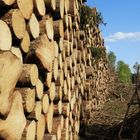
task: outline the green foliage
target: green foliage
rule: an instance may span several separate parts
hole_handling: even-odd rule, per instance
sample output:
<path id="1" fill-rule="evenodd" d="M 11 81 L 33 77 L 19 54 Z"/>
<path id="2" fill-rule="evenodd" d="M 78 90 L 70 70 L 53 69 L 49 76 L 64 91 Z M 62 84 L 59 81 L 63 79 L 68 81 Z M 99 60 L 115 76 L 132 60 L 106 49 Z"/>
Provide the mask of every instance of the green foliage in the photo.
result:
<path id="1" fill-rule="evenodd" d="M 132 83 L 132 76 L 131 71 L 129 67 L 130 66 L 126 64 L 122 61 L 118 61 L 117 64 L 117 70 L 118 76 L 121 82 L 126 83 L 124 84 L 128 84 Z"/>
<path id="2" fill-rule="evenodd" d="M 104 58 L 106 55 L 106 53 L 105 48 L 96 48 L 92 47 L 91 49 L 92 57 L 94 57 L 96 59 Z"/>
<path id="3" fill-rule="evenodd" d="M 96 15 L 93 11 L 92 13 L 93 9 L 86 5 L 82 5 L 80 9 L 80 25 L 81 29 L 85 29 L 87 24 L 91 27 L 96 26 L 98 26 L 100 24 L 106 25 L 106 23 L 104 23 L 102 15 L 100 12 L 97 12 Z"/>
<path id="4" fill-rule="evenodd" d="M 110 51 L 108 54 L 109 65 L 111 69 L 111 70 L 115 71 L 115 67 L 116 59 L 116 54 L 115 56 L 114 52 Z"/>

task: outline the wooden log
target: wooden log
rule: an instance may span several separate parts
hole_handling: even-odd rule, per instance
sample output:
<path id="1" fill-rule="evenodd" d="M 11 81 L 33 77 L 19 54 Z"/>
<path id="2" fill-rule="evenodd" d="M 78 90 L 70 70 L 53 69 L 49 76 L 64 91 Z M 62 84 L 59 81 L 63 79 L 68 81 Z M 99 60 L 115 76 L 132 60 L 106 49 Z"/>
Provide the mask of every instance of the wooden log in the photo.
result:
<path id="1" fill-rule="evenodd" d="M 75 77 L 73 75 L 71 78 L 71 88 L 73 91 L 75 84 Z"/>
<path id="2" fill-rule="evenodd" d="M 35 14 L 37 14 L 41 16 L 44 16 L 46 12 L 45 5 L 45 4 L 44 0 L 33 0 L 34 8 Z"/>
<path id="3" fill-rule="evenodd" d="M 78 30 L 74 30 L 74 37 L 78 40 L 80 40 L 80 33 L 79 28 Z"/>
<path id="4" fill-rule="evenodd" d="M 4 4 L 9 6 L 13 4 L 13 2 L 14 4 L 16 0 L 2 0 L 4 1 L 0 2 L 0 5 L 3 5 Z"/>
<path id="5" fill-rule="evenodd" d="M 46 114 L 48 112 L 49 106 L 49 98 L 48 94 L 43 94 L 42 101 L 42 109 L 44 114 Z"/>
<path id="6" fill-rule="evenodd" d="M 36 101 L 35 104 L 35 106 L 33 110 L 27 117 L 27 119 L 32 119 L 39 120 L 41 116 L 42 110 L 42 105 L 41 101 Z"/>
<path id="7" fill-rule="evenodd" d="M 56 140 L 56 135 L 52 134 L 45 134 L 43 138 L 43 140 Z"/>
<path id="8" fill-rule="evenodd" d="M 39 37 L 40 30 L 39 25 L 39 23 L 37 19 L 35 14 L 33 12 L 27 26 L 27 30 L 31 37 L 35 39 L 35 38 Z"/>
<path id="9" fill-rule="evenodd" d="M 79 50 L 83 50 L 83 41 L 81 40 L 80 39 L 77 43 L 77 49 Z"/>
<path id="10" fill-rule="evenodd" d="M 45 133 L 45 127 L 46 123 L 45 120 L 45 116 L 43 114 L 39 117 L 41 118 L 37 121 L 37 126 L 36 139 L 38 140 L 42 140 Z"/>
<path id="11" fill-rule="evenodd" d="M 65 14 L 67 14 L 69 10 L 69 0 L 64 0 L 64 8 Z"/>
<path id="12" fill-rule="evenodd" d="M 47 12 L 48 11 L 54 11 L 56 8 L 56 1 L 54 0 L 44 0 L 45 2 Z"/>
<path id="13" fill-rule="evenodd" d="M 81 58 L 82 60 L 81 56 L 82 57 L 81 51 L 79 49 L 77 52 L 77 63 L 81 63 Z"/>
<path id="14" fill-rule="evenodd" d="M 0 39 L 1 37 L 0 42 L 0 50 L 10 50 L 11 49 L 12 41 L 12 36 L 9 28 L 5 22 L 1 20 L 0 21 Z"/>
<path id="15" fill-rule="evenodd" d="M 77 69 L 76 65 L 73 67 L 72 68 L 70 71 L 71 73 L 70 72 L 71 76 L 75 76 L 77 71 Z"/>
<path id="16" fill-rule="evenodd" d="M 52 134 L 55 134 L 57 139 L 58 140 L 62 139 L 61 138 L 61 126 L 60 122 L 58 122 L 55 120 L 54 119 L 52 130 Z"/>
<path id="17" fill-rule="evenodd" d="M 65 117 L 67 118 L 64 118 L 64 129 L 70 130 L 68 129 L 69 127 L 69 117 Z"/>
<path id="18" fill-rule="evenodd" d="M 22 134 L 26 124 L 26 119 L 24 115 L 23 107 L 22 102 L 22 98 L 19 92 L 15 91 L 14 94 L 14 96 L 10 111 L 7 118 L 5 119 L 7 120 L 0 120 L 0 138 L 3 139 L 9 140 L 13 140 L 17 139 L 17 140 L 21 139 Z M 19 120 L 20 117 L 20 122 Z"/>
<path id="19" fill-rule="evenodd" d="M 72 69 L 72 62 L 71 57 L 67 57 L 66 60 L 67 65 L 67 69 L 70 70 Z"/>
<path id="20" fill-rule="evenodd" d="M 31 86 L 35 86 L 38 80 L 38 69 L 36 65 L 34 64 L 24 64 L 23 67 L 22 72 L 18 81 L 17 86 L 25 86 L 23 87 Z"/>
<path id="21" fill-rule="evenodd" d="M 49 95 L 49 98 L 52 102 L 54 100 L 56 91 L 55 87 L 55 83 L 53 82 L 51 82 L 51 85 L 48 91 L 44 92 Z"/>
<path id="22" fill-rule="evenodd" d="M 74 122 L 72 114 L 72 111 L 70 111 L 69 114 L 70 126 L 73 127 Z M 71 130 L 70 131 L 71 133 Z"/>
<path id="23" fill-rule="evenodd" d="M 63 129 L 61 133 L 61 139 L 64 140 L 69 140 L 69 129 Z"/>
<path id="24" fill-rule="evenodd" d="M 53 110 L 54 106 L 53 102 L 52 101 L 49 106 L 48 112 L 45 114 L 46 126 L 46 132 L 51 133 L 52 132 L 53 120 L 53 112 L 54 108 Z"/>
<path id="25" fill-rule="evenodd" d="M 67 61 L 65 60 L 63 64 L 64 77 L 66 78 L 67 76 L 68 69 L 67 65 Z"/>
<path id="26" fill-rule="evenodd" d="M 59 51 L 61 52 L 63 49 L 63 40 L 64 40 L 62 36 L 60 39 L 59 37 L 59 42 L 58 47 L 59 45 Z"/>
<path id="27" fill-rule="evenodd" d="M 94 67 L 88 66 L 86 68 L 86 76 L 87 78 L 91 76 L 93 76 L 94 69 L 92 68 Z"/>
<path id="28" fill-rule="evenodd" d="M 22 15 L 25 17 L 23 18 L 30 19 L 31 16 L 33 12 L 33 0 L 18 0 L 17 3 L 17 4 L 19 8 L 22 13 Z"/>
<path id="29" fill-rule="evenodd" d="M 73 37 L 74 38 L 73 34 L 73 30 L 70 30 L 69 35 L 69 40 L 73 45 L 73 39 L 74 41 Z"/>
<path id="30" fill-rule="evenodd" d="M 67 82 L 68 81 L 64 80 L 64 84 L 63 91 L 63 96 L 68 94 Z"/>
<path id="31" fill-rule="evenodd" d="M 71 0 L 69 4 L 69 13 L 74 17 L 76 14 L 76 5 L 75 0 Z"/>
<path id="32" fill-rule="evenodd" d="M 76 66 L 77 62 L 74 54 L 73 52 L 71 56 L 71 62 L 72 60 L 71 64 L 72 62 L 72 67 Z M 71 69 L 72 69 L 72 68 L 71 67 Z"/>
<path id="33" fill-rule="evenodd" d="M 11 47 L 11 52 L 15 55 L 20 59 L 21 63 L 23 63 L 23 59 L 22 54 L 19 48 L 14 46 Z"/>
<path id="34" fill-rule="evenodd" d="M 55 58 L 57 58 L 59 53 L 59 50 L 58 45 L 56 41 L 54 41 L 55 54 Z"/>
<path id="35" fill-rule="evenodd" d="M 62 102 L 60 100 L 58 103 L 54 105 L 54 111 L 53 115 L 56 117 L 58 117 L 62 112 Z"/>
<path id="36" fill-rule="evenodd" d="M 79 94 L 80 92 L 83 96 L 84 92 L 84 88 L 82 82 L 79 87 Z"/>
<path id="37" fill-rule="evenodd" d="M 69 30 L 72 30 L 72 18 L 70 14 L 69 13 L 68 20 L 68 24 Z"/>
<path id="38" fill-rule="evenodd" d="M 56 86 L 56 91 L 55 98 L 53 102 L 56 103 L 57 103 L 62 100 L 62 87 L 60 86 Z"/>
<path id="39" fill-rule="evenodd" d="M 80 31 L 80 38 L 82 41 L 85 37 L 85 31 L 81 30 L 83 31 Z"/>
<path id="40" fill-rule="evenodd" d="M 63 20 L 59 19 L 61 20 L 57 20 L 53 21 L 54 35 L 54 39 L 56 40 L 60 40 L 58 39 L 64 36 L 64 29 Z"/>
<path id="41" fill-rule="evenodd" d="M 64 118 L 62 114 L 59 119 L 60 119 L 61 131 L 63 130 L 64 126 Z"/>
<path id="42" fill-rule="evenodd" d="M 52 69 L 52 62 L 54 58 L 54 54 L 53 50 L 54 50 L 52 47 L 52 43 L 50 42 L 45 34 L 42 35 L 31 43 L 31 48 L 29 52 L 26 57 L 25 62 L 30 63 L 36 63 L 39 69 L 41 70 L 41 69 L 45 71 L 51 71 Z"/>
<path id="43" fill-rule="evenodd" d="M 56 57 L 53 61 L 52 72 L 52 78 L 56 81 L 58 77 L 58 59 Z"/>
<path id="44" fill-rule="evenodd" d="M 68 103 L 63 103 L 62 106 L 62 114 L 65 118 L 69 116 L 70 110 L 70 104 Z"/>
<path id="45" fill-rule="evenodd" d="M 68 71 L 66 81 L 67 79 L 67 85 L 68 89 L 71 89 L 71 80 L 70 75 L 70 71 Z"/>
<path id="46" fill-rule="evenodd" d="M 79 31 L 79 25 L 77 20 L 75 19 L 72 23 L 72 28 L 77 31 L 78 29 Z M 78 39 L 79 39 L 79 35 L 78 37 L 74 36 Z"/>
<path id="47" fill-rule="evenodd" d="M 28 32 L 26 30 L 25 33 L 22 39 L 20 45 L 20 49 L 21 47 L 22 52 L 27 53 L 28 53 L 30 45 L 30 37 Z"/>
<path id="48" fill-rule="evenodd" d="M 50 88 L 52 80 L 52 72 L 47 72 L 46 77 L 46 81 L 45 79 L 44 85 L 49 88 Z"/>
<path id="49" fill-rule="evenodd" d="M 29 113 L 33 111 L 35 104 L 35 89 L 33 88 L 34 89 L 28 88 L 16 88 L 16 90 L 20 92 L 22 96 L 24 111 L 28 113 Z"/>
<path id="50" fill-rule="evenodd" d="M 86 56 L 85 49 L 82 50 L 82 55 L 81 59 L 84 65 L 86 62 Z"/>
<path id="51" fill-rule="evenodd" d="M 32 121 L 28 120 L 27 119 L 26 125 L 23 132 L 21 139 L 22 140 L 34 140 L 35 139 L 36 127 L 36 123 L 33 119 Z"/>
<path id="52" fill-rule="evenodd" d="M 68 89 L 67 95 L 63 95 L 62 100 L 64 102 L 70 102 L 71 98 L 71 91 L 72 90 Z"/>
<path id="53" fill-rule="evenodd" d="M 69 42 L 69 30 L 67 28 L 64 33 L 64 40 L 68 40 Z"/>
<path id="54" fill-rule="evenodd" d="M 74 111 L 74 107 L 76 102 L 76 96 L 74 91 L 71 99 L 70 104 L 71 112 L 72 110 L 74 114 L 74 112 L 73 109 Z M 75 112 L 75 114 L 76 114 L 76 113 Z"/>
<path id="55" fill-rule="evenodd" d="M 53 19 L 51 14 L 49 14 L 44 16 L 43 16 L 42 20 L 39 22 L 40 28 L 40 33 L 43 33 L 41 34 L 46 33 L 49 39 L 52 40 L 53 40 L 54 36 L 53 22 Z"/>
<path id="56" fill-rule="evenodd" d="M 53 12 L 53 15 L 55 20 L 62 19 L 63 19 L 64 13 L 64 0 L 59 1 L 61 0 L 56 0 L 56 8 Z"/>
<path id="57" fill-rule="evenodd" d="M 12 24 L 13 30 L 17 38 L 19 39 L 23 38 L 26 30 L 26 25 L 25 20 L 20 10 L 19 9 L 15 9 L 13 12 L 12 17 Z"/>
<path id="58" fill-rule="evenodd" d="M 39 79 L 38 79 L 35 87 L 36 95 L 36 99 L 37 97 L 40 101 L 43 95 L 44 87 L 42 81 Z"/>
<path id="59" fill-rule="evenodd" d="M 12 101 L 12 97 L 13 91 L 20 75 L 21 75 L 22 69 L 22 64 L 20 60 L 21 59 L 19 59 L 9 51 L 1 51 L 0 54 L 0 85 L 0 114 L 2 115 L 6 115 L 10 110 L 11 105 Z"/>
<path id="60" fill-rule="evenodd" d="M 63 42 L 64 44 L 65 52 L 65 56 L 68 56 L 66 57 L 70 56 L 70 44 L 68 40 L 64 40 Z"/>
<path id="61" fill-rule="evenodd" d="M 20 10 L 18 9 L 13 9 L 9 11 L 7 11 L 9 12 L 5 14 L 2 18 L 2 20 L 6 22 L 10 28 L 10 29 L 12 33 L 14 38 L 15 36 L 19 39 L 22 39 L 25 33 L 26 29 L 26 25 L 25 20 Z"/>
<path id="62" fill-rule="evenodd" d="M 58 77 L 56 83 L 55 81 L 56 86 L 60 86 L 63 87 L 64 85 L 64 74 L 63 70 L 59 70 L 58 74 L 59 72 Z"/>
<path id="63" fill-rule="evenodd" d="M 89 118 L 91 117 L 91 101 L 83 101 L 84 109 L 84 110 L 88 119 Z"/>
<path id="64" fill-rule="evenodd" d="M 61 69 L 62 69 L 63 65 L 62 59 L 62 55 L 63 54 L 59 53 L 58 58 L 58 68 Z"/>
<path id="65" fill-rule="evenodd" d="M 69 18 L 67 13 L 66 15 L 65 13 L 63 21 L 64 23 L 64 30 L 68 29 L 69 24 L 68 19 Z"/>
<path id="66" fill-rule="evenodd" d="M 66 51 L 64 47 L 63 49 L 62 54 L 62 61 L 64 62 L 66 58 L 65 51 Z"/>

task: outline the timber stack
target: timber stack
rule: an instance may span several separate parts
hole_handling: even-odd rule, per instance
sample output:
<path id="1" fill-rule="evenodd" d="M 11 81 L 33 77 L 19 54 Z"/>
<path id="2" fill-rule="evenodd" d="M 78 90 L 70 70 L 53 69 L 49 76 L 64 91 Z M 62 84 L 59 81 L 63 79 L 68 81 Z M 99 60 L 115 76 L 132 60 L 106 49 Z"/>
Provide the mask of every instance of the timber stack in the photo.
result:
<path id="1" fill-rule="evenodd" d="M 1 0 L 0 3 L 0 139 L 11 140 L 56 140 L 54 139 L 63 140 L 69 140 L 78 139 L 78 135 L 80 127 L 81 113 L 85 114 L 92 109 L 99 108 L 104 100 L 107 93 L 108 95 L 106 84 L 102 85 L 107 76 L 108 67 L 105 60 L 103 60 L 104 63 L 92 66 L 92 56 L 90 46 L 94 45 L 99 46 L 103 46 L 103 42 L 99 33 L 97 33 L 98 28 L 88 28 L 82 32 L 79 27 L 80 19 L 79 10 L 83 0 Z M 90 89 L 93 85 L 96 93 L 91 93 Z M 93 73 L 97 73 L 94 77 Z M 98 89 L 103 85 L 102 89 Z M 98 66 L 100 70 L 98 72 Z"/>

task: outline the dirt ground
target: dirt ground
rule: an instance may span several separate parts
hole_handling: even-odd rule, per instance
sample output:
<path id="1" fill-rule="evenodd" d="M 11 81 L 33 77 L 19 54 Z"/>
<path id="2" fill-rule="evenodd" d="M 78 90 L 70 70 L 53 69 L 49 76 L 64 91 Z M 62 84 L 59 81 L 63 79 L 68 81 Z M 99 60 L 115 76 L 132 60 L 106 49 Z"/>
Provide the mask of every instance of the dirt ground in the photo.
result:
<path id="1" fill-rule="evenodd" d="M 108 100 L 105 104 L 103 108 L 99 111 L 93 112 L 91 116 L 90 122 L 89 124 L 91 125 L 86 126 L 85 133 L 85 138 L 83 139 L 90 140 L 118 140 L 118 134 L 125 115 L 126 113 L 127 108 L 133 93 L 134 93 L 135 89 L 135 87 L 127 87 L 129 88 L 124 90 L 126 91 L 122 91 L 121 96 L 122 94 L 121 98 L 111 95 Z M 131 109 L 129 112 L 129 119 L 132 120 L 133 117 L 132 116 L 134 116 L 138 113 L 139 113 L 139 106 L 133 106 L 135 107 L 131 107 Z M 132 132 L 133 125 L 134 123 L 134 118 L 133 121 L 131 121 L 127 124 L 130 124 L 130 126 L 126 125 L 128 126 L 128 129 L 126 133 Z M 132 137 L 128 134 L 127 135 L 128 137 Z M 115 93 L 118 94 L 120 93 Z M 122 100 L 123 98 L 123 102 Z"/>

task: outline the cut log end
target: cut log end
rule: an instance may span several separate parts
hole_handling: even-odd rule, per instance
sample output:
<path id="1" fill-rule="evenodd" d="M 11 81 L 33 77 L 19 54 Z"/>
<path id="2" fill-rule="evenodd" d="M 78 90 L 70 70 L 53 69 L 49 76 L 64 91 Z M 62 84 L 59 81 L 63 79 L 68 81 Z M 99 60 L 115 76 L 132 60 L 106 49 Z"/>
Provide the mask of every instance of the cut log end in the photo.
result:
<path id="1" fill-rule="evenodd" d="M 22 13 L 22 14 L 26 19 L 30 19 L 31 16 L 33 11 L 33 0 L 17 0 L 17 3 L 19 8 Z"/>
<path id="2" fill-rule="evenodd" d="M 0 50 L 10 50 L 12 43 L 12 36 L 9 28 L 5 22 L 1 20 L 0 21 Z"/>

